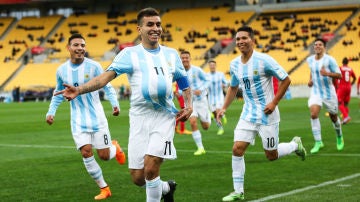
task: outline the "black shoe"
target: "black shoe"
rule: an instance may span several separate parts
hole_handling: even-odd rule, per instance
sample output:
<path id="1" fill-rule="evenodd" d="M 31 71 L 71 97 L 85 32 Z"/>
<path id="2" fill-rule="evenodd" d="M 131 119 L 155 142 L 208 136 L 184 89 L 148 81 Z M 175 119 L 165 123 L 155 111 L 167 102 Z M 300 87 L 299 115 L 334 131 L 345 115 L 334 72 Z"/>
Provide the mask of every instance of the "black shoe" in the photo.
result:
<path id="1" fill-rule="evenodd" d="M 176 183 L 175 181 L 171 180 L 168 181 L 168 182 L 170 189 L 170 191 L 166 194 L 163 196 L 164 202 L 174 202 L 174 193 L 176 189 L 177 184 Z"/>

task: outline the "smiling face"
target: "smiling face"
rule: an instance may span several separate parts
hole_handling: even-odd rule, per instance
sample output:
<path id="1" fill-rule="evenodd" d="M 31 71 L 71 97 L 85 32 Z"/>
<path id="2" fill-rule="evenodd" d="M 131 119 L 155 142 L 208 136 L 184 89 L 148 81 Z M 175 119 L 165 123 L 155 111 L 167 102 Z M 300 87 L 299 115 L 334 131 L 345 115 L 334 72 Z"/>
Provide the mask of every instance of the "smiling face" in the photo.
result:
<path id="1" fill-rule="evenodd" d="M 180 54 L 180 57 L 183 65 L 185 69 L 185 70 L 189 70 L 191 66 L 190 61 L 191 63 L 191 57 L 189 53 L 185 52 L 184 52 Z"/>
<path id="2" fill-rule="evenodd" d="M 158 47 L 159 40 L 161 39 L 162 29 L 161 24 L 161 20 L 159 16 L 144 16 L 141 21 L 137 27 L 137 29 L 141 37 L 142 42 L 143 46 L 147 49 L 154 49 Z"/>
<path id="3" fill-rule="evenodd" d="M 215 73 L 216 71 L 216 62 L 212 61 L 210 61 L 209 64 L 209 68 L 211 73 Z"/>
<path id="4" fill-rule="evenodd" d="M 85 40 L 81 38 L 75 38 L 71 40 L 67 46 L 68 51 L 69 51 L 71 59 L 71 62 L 75 64 L 79 64 L 83 62 L 85 56 L 86 48 Z"/>
<path id="5" fill-rule="evenodd" d="M 317 56 L 320 57 L 324 54 L 326 49 L 325 45 L 322 41 L 318 40 L 316 40 L 314 44 L 314 51 Z"/>
<path id="6" fill-rule="evenodd" d="M 245 31 L 240 31 L 236 33 L 236 38 L 235 36 L 236 41 L 236 45 L 239 50 L 240 50 L 243 55 L 249 55 L 247 54 L 252 53 L 254 44 L 253 39 L 251 38 L 249 33 Z"/>

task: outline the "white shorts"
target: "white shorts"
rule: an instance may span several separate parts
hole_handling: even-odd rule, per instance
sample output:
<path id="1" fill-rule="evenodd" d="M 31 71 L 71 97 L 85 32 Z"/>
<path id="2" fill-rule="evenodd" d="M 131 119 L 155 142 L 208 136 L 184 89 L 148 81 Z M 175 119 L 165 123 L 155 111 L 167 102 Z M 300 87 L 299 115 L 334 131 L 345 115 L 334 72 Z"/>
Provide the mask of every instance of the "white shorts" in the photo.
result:
<path id="1" fill-rule="evenodd" d="M 83 146 L 89 144 L 91 144 L 93 148 L 100 149 L 109 148 L 112 144 L 111 136 L 109 131 L 107 130 L 101 130 L 103 131 L 93 132 L 87 132 L 73 133 L 73 138 L 75 143 L 78 150 Z"/>
<path id="2" fill-rule="evenodd" d="M 327 111 L 332 114 L 337 114 L 338 112 L 338 101 L 336 97 L 333 97 L 335 98 L 329 100 L 327 99 L 322 99 L 320 96 L 311 94 L 308 100 L 308 107 L 312 106 L 313 105 L 319 105 L 321 108 L 323 104 L 324 104 Z"/>
<path id="3" fill-rule="evenodd" d="M 176 159 L 177 155 L 176 150 L 173 143 L 175 127 L 175 116 L 166 111 L 163 110 L 159 111 L 154 111 L 154 113 L 150 113 L 139 115 L 129 115 L 130 123 L 130 131 L 128 147 L 128 162 L 130 169 L 140 169 L 144 168 L 144 159 L 145 155 L 156 156 L 165 159 Z"/>
<path id="4" fill-rule="evenodd" d="M 223 102 L 220 103 L 219 101 L 218 103 L 212 104 L 209 105 L 209 108 L 211 112 L 214 112 L 218 109 L 222 109 L 223 103 Z"/>
<path id="5" fill-rule="evenodd" d="M 198 117 L 202 123 L 203 122 L 211 123 L 211 115 L 208 106 L 208 101 L 206 97 L 204 97 L 200 100 L 193 100 L 193 111 L 190 117 Z"/>
<path id="6" fill-rule="evenodd" d="M 253 145 L 255 144 L 255 139 L 258 134 L 262 140 L 263 148 L 266 150 L 276 150 L 278 146 L 279 140 L 279 123 L 277 123 L 270 125 L 266 125 L 256 124 L 240 119 L 234 131 L 234 141 L 240 141 L 247 142 Z"/>

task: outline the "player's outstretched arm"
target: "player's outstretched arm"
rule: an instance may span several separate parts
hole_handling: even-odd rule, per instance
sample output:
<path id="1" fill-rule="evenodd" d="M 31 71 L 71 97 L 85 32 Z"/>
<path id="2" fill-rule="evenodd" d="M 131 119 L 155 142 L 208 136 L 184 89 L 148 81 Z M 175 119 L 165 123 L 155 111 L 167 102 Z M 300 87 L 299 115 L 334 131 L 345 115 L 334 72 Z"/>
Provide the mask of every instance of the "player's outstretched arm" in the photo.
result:
<path id="1" fill-rule="evenodd" d="M 183 122 L 189 119 L 190 115 L 191 115 L 193 110 L 192 107 L 192 98 L 191 89 L 190 87 L 184 90 L 183 89 L 183 94 L 185 102 L 185 108 L 181 109 L 178 113 L 176 117 L 176 121 L 181 121 Z"/>
<path id="2" fill-rule="evenodd" d="M 86 83 L 82 85 L 77 87 L 69 85 L 70 84 L 63 84 L 64 87 L 65 85 L 65 89 L 61 91 L 54 93 L 54 96 L 61 94 L 69 101 L 73 99 L 78 95 L 94 91 L 99 89 L 103 87 L 109 82 L 113 79 L 115 78 L 116 74 L 114 71 L 107 71 L 103 73 L 96 77 L 95 77 Z"/>

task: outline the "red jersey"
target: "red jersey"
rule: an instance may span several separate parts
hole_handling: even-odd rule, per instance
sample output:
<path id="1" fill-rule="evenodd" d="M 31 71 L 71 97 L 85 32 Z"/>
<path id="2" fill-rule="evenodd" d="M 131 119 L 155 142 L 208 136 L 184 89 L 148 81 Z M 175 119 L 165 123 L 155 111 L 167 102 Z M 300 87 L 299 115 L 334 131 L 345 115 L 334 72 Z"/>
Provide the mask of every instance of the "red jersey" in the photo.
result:
<path id="1" fill-rule="evenodd" d="M 352 83 L 354 83 L 354 81 L 351 81 L 351 78 L 356 78 L 354 71 L 350 67 L 343 65 L 345 66 L 340 67 L 341 72 L 342 76 L 342 77 L 338 82 L 338 88 L 351 88 Z"/>

